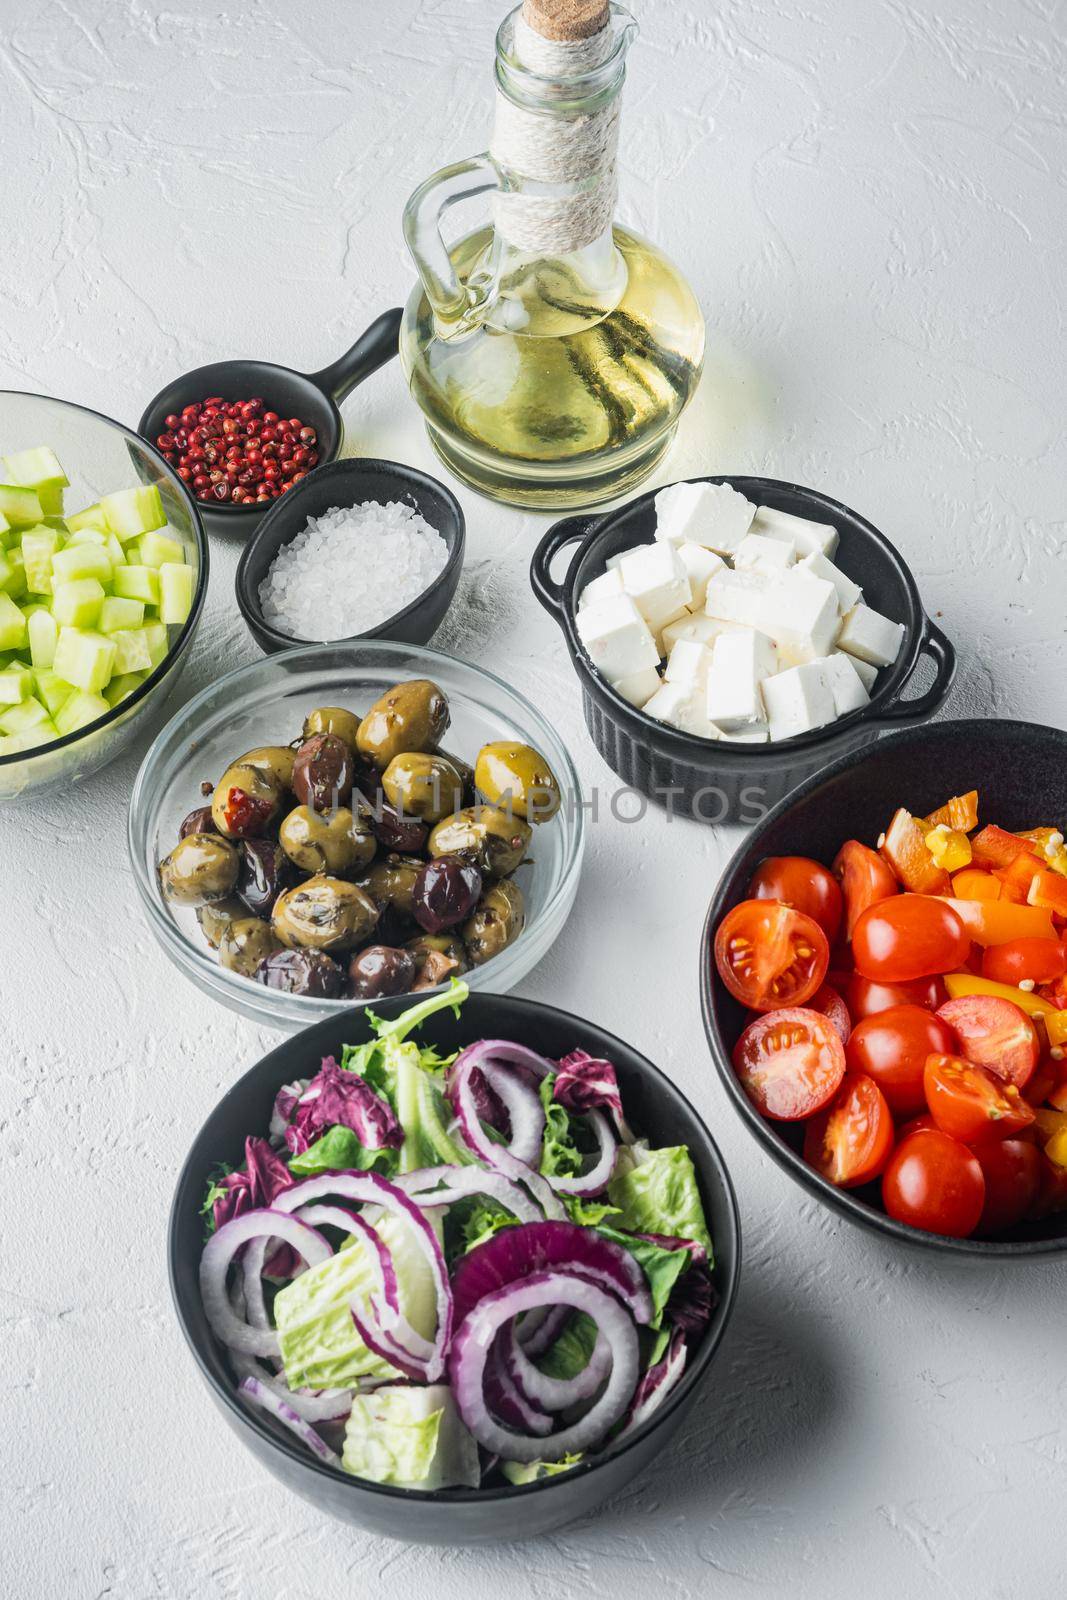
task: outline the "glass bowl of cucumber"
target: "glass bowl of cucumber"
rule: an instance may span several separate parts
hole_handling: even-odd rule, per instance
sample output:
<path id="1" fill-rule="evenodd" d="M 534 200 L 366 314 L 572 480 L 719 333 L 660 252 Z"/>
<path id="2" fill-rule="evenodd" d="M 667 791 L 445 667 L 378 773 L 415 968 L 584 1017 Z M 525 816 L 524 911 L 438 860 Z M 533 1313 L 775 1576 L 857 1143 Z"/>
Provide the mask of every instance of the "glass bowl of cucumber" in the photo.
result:
<path id="1" fill-rule="evenodd" d="M 0 390 L 0 804 L 81 780 L 111 761 L 147 721 L 161 711 L 177 682 L 201 613 L 208 580 L 208 543 L 194 499 L 156 450 L 123 425 L 91 410 L 47 396 Z"/>

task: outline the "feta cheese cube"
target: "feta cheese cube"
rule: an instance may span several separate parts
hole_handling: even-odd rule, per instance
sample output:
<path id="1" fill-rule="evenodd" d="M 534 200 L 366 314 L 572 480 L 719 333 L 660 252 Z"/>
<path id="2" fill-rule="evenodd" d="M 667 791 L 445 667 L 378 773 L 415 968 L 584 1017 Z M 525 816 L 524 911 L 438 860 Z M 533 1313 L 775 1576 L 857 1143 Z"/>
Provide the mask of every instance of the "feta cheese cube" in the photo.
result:
<path id="1" fill-rule="evenodd" d="M 773 635 L 773 630 L 766 625 L 773 582 L 772 575 L 760 570 L 739 572 L 725 568 L 708 582 L 705 605 L 707 615 L 720 621 L 746 627 L 756 627 Z"/>
<path id="2" fill-rule="evenodd" d="M 808 575 L 798 578 L 793 568 L 777 575 L 758 568 L 738 572 L 726 570 L 709 581 L 705 611 L 721 620 L 744 624 L 772 637 L 782 654 L 791 653 L 797 663 L 829 654 L 840 626 L 836 591 L 830 582 Z"/>
<path id="3" fill-rule="evenodd" d="M 820 662 L 814 660 L 785 670 L 764 680 L 762 689 L 771 739 L 776 741 L 811 731 L 832 722 L 836 715 L 834 697 Z"/>
<path id="4" fill-rule="evenodd" d="M 862 589 L 838 567 L 820 552 L 814 552 L 804 558 L 797 564 L 796 572 L 820 578 L 833 584 L 838 596 L 839 611 L 843 614 L 850 610 L 862 598 Z"/>
<path id="5" fill-rule="evenodd" d="M 718 738 L 718 731 L 706 716 L 701 693 L 690 688 L 683 684 L 665 683 L 643 707 L 645 713 L 664 723 L 685 732 L 708 738 Z"/>
<path id="6" fill-rule="evenodd" d="M 851 658 L 843 653 L 837 652 L 815 663 L 821 667 L 834 699 L 836 715 L 841 717 L 855 710 L 861 709 L 869 703 L 869 694 Z"/>
<path id="7" fill-rule="evenodd" d="M 771 571 L 782 571 L 793 564 L 796 552 L 795 546 L 791 540 L 773 538 L 757 533 L 749 533 L 740 542 L 733 556 L 733 565 L 736 570 L 756 569 Z"/>
<path id="8" fill-rule="evenodd" d="M 636 549 L 641 548 L 640 546 L 632 546 L 617 552 L 606 558 L 605 564 L 606 570 L 616 570 L 621 564 L 622 560 Z"/>
<path id="9" fill-rule="evenodd" d="M 689 614 L 666 626 L 661 632 L 665 655 L 669 655 L 671 649 L 681 639 L 691 639 L 710 645 L 720 633 L 739 630 L 740 625 L 722 621 L 702 613 Z"/>
<path id="10" fill-rule="evenodd" d="M 720 737 L 723 741 L 750 744 L 762 744 L 768 742 L 769 734 L 768 726 L 764 723 L 747 728 L 740 732 L 730 732 L 722 731 Z"/>
<path id="11" fill-rule="evenodd" d="M 761 506 L 756 509 L 751 530 L 772 538 L 787 539 L 793 542 L 799 555 L 805 555 L 818 551 L 831 558 L 836 551 L 839 537 L 836 528 L 829 524 L 817 522 L 769 507 Z"/>
<path id="12" fill-rule="evenodd" d="M 599 601 L 579 611 L 576 617 L 577 632 L 594 666 L 612 682 L 657 665 L 659 656 L 651 631 L 630 597 L 624 594 Z"/>
<path id="13" fill-rule="evenodd" d="M 752 630 L 719 636 L 714 645 L 711 669 L 707 677 L 707 717 L 725 732 L 738 732 L 765 722 L 766 718 L 760 683 L 776 671 L 777 661 L 774 645 L 767 636 Z"/>
<path id="14" fill-rule="evenodd" d="M 668 544 L 654 544 L 638 547 L 625 555 L 619 567 L 624 589 L 654 634 L 688 610 L 692 595 L 691 585 L 685 568 L 675 549 Z"/>
<path id="15" fill-rule="evenodd" d="M 617 568 L 610 568 L 586 584 L 579 597 L 579 609 L 595 602 L 624 592 L 621 575 Z"/>
<path id="16" fill-rule="evenodd" d="M 682 639 L 678 641 L 671 650 L 664 677 L 668 683 L 683 684 L 695 689 L 704 689 L 712 661 L 712 653 L 708 646 L 698 641 Z"/>
<path id="17" fill-rule="evenodd" d="M 642 708 L 660 688 L 661 680 L 655 667 L 650 666 L 616 680 L 612 685 L 615 691 L 635 707 Z"/>
<path id="18" fill-rule="evenodd" d="M 848 659 L 861 680 L 869 696 L 872 691 L 877 680 L 879 669 L 857 657 L 849 655 Z"/>
<path id="19" fill-rule="evenodd" d="M 674 484 L 659 492 L 655 498 L 657 521 L 656 539 L 677 545 L 685 542 L 696 543 L 724 555 L 730 554 L 747 531 L 755 513 L 755 507 L 730 486 L 702 482 Z"/>
<path id="20" fill-rule="evenodd" d="M 858 602 L 845 615 L 837 642 L 840 649 L 876 667 L 888 666 L 897 659 L 904 635 L 904 625 L 887 618 L 864 604 Z"/>
<path id="21" fill-rule="evenodd" d="M 696 543 L 686 541 L 676 546 L 677 552 L 690 581 L 692 593 L 691 605 L 698 608 L 704 606 L 708 581 L 725 566 L 723 559 L 716 553 Z"/>

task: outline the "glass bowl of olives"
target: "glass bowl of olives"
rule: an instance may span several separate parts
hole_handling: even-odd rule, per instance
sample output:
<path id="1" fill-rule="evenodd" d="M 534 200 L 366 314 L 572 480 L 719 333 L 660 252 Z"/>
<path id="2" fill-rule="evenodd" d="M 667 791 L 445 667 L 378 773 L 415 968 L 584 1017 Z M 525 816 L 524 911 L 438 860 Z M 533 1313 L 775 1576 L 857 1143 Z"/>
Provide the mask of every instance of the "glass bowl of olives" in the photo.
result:
<path id="1" fill-rule="evenodd" d="M 584 847 L 583 812 L 574 764 L 551 724 L 521 694 L 485 669 L 426 648 L 368 640 L 294 648 L 228 674 L 192 699 L 160 733 L 141 766 L 129 806 L 129 845 L 135 879 L 147 921 L 169 958 L 207 994 L 258 1023 L 292 1032 L 345 1008 L 434 987 L 460 975 L 473 988 L 505 994 L 541 959 L 557 938 L 574 902 Z"/>

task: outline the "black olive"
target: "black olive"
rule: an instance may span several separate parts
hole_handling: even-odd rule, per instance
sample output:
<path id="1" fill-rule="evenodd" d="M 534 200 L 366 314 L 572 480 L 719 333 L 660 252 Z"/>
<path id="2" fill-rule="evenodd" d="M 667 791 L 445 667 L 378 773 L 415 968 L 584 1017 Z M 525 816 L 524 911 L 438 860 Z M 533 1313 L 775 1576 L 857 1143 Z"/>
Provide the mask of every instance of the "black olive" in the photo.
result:
<path id="1" fill-rule="evenodd" d="M 385 801 L 375 806 L 370 819 L 372 829 L 378 842 L 388 850 L 410 854 L 422 851 L 425 847 L 430 831 L 428 825 L 413 817 L 403 815 Z"/>
<path id="2" fill-rule="evenodd" d="M 240 846 L 241 861 L 236 886 L 236 892 L 256 917 L 268 917 L 279 894 L 295 880 L 292 868 L 285 854 L 274 841 L 266 839 L 244 839 Z"/>
<path id="3" fill-rule="evenodd" d="M 349 966 L 349 993 L 355 999 L 375 999 L 409 992 L 415 980 L 418 965 L 414 954 L 408 950 L 379 944 L 367 947 L 353 958 Z"/>
<path id="4" fill-rule="evenodd" d="M 345 992 L 345 975 L 343 969 L 326 953 L 307 950 L 279 950 L 265 957 L 260 963 L 255 974 L 256 981 L 271 989 L 294 994 L 325 998 L 340 998 Z"/>
<path id="5" fill-rule="evenodd" d="M 353 756 L 348 746 L 338 737 L 328 734 L 317 734 L 302 742 L 293 767 L 292 790 L 300 803 L 317 812 L 326 812 L 348 804 L 353 784 Z"/>
<path id="6" fill-rule="evenodd" d="M 179 840 L 194 834 L 211 833 L 217 832 L 212 815 L 211 806 L 203 806 L 189 813 L 184 819 L 179 828 Z"/>
<path id="7" fill-rule="evenodd" d="M 412 898 L 412 911 L 419 925 L 429 933 L 438 933 L 464 920 L 477 904 L 482 891 L 482 876 L 477 867 L 458 856 L 440 856 L 422 866 L 415 883 Z"/>

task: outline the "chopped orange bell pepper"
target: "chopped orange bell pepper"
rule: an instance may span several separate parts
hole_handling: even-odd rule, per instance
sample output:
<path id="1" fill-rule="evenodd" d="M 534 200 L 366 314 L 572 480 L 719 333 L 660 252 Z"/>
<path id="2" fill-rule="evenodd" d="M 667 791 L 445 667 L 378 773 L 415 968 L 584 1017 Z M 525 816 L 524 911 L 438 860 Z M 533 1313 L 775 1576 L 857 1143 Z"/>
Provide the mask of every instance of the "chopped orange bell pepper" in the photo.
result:
<path id="1" fill-rule="evenodd" d="M 1054 1135 L 1045 1146 L 1045 1155 L 1060 1168 L 1067 1168 L 1067 1126 Z"/>
<path id="2" fill-rule="evenodd" d="M 973 790 L 963 795 L 953 797 L 926 818 L 924 826 L 927 831 L 934 827 L 943 824 L 952 829 L 968 833 L 978 825 L 978 790 Z"/>
<path id="3" fill-rule="evenodd" d="M 1067 1010 L 1059 1010 L 1053 1009 L 1051 1013 L 1047 1013 L 1044 1020 L 1050 1046 L 1062 1048 L 1067 1046 Z"/>
<path id="4" fill-rule="evenodd" d="M 992 873 L 985 869 L 969 867 L 953 874 L 952 879 L 953 895 L 958 899 L 982 901 L 995 901 L 1001 897 L 1001 883 Z"/>
<path id="5" fill-rule="evenodd" d="M 1033 877 L 1028 890 L 1027 900 L 1030 905 L 1043 908 L 1061 917 L 1067 917 L 1067 879 L 1039 865 L 1039 870 Z"/>
<path id="6" fill-rule="evenodd" d="M 1019 855 L 1027 852 L 1029 848 L 1028 841 L 995 825 L 991 824 L 984 827 L 971 841 L 974 865 L 993 869 L 1007 866 Z"/>
<path id="7" fill-rule="evenodd" d="M 1035 1127 L 1040 1139 L 1047 1140 L 1067 1129 L 1067 1113 L 1060 1111 L 1041 1108 L 1036 1108 L 1035 1113 Z"/>
<path id="8" fill-rule="evenodd" d="M 973 941 L 985 948 L 1021 938 L 1056 938 L 1051 916 L 1040 908 L 999 900 L 994 901 L 968 900 L 945 897 L 946 901 L 960 918 Z"/>
<path id="9" fill-rule="evenodd" d="M 991 995 L 1009 1000 L 1029 1015 L 1046 1017 L 1050 1012 L 1055 1014 L 1056 1008 L 1036 994 L 966 972 L 945 975 L 943 980 L 950 997 L 954 999 L 969 995 Z"/>
<path id="10" fill-rule="evenodd" d="M 1004 867 L 994 869 L 994 874 L 1002 885 L 1002 899 L 1020 904 L 1026 904 L 1032 881 L 1036 874 L 1044 870 L 1043 862 L 1031 853 L 1025 851 Z"/>
<path id="11" fill-rule="evenodd" d="M 906 890 L 914 893 L 932 895 L 945 895 L 951 890 L 951 881 L 947 873 L 937 865 L 925 840 L 923 829 L 910 812 L 901 807 L 895 814 L 880 846 L 880 852 Z"/>

